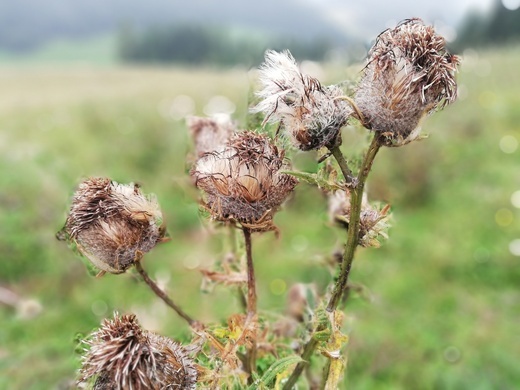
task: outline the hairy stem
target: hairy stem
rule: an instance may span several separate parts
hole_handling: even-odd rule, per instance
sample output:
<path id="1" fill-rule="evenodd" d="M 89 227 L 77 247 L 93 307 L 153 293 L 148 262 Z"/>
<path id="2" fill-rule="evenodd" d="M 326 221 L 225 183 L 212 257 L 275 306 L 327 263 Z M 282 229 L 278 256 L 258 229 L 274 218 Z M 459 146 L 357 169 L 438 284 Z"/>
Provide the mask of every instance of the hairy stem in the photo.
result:
<path id="1" fill-rule="evenodd" d="M 230 224 L 229 229 L 229 235 L 230 251 L 232 258 L 233 264 L 236 264 L 238 258 L 237 251 L 238 253 L 237 246 L 236 227 Z M 240 306 L 244 311 L 247 310 L 247 299 L 241 286 L 237 287 L 237 295 Z"/>
<path id="2" fill-rule="evenodd" d="M 257 346 L 256 343 L 256 326 L 257 304 L 256 283 L 252 253 L 251 231 L 247 228 L 243 227 L 243 231 L 245 243 L 247 266 L 247 315 L 246 326 L 252 323 L 254 337 L 251 341 L 251 347 L 248 349 L 246 357 L 246 371 L 250 374 L 249 379 L 252 383 L 253 379 L 251 373 L 255 371 L 256 365 Z"/>
<path id="3" fill-rule="evenodd" d="M 354 178 L 352 172 L 348 166 L 348 164 L 344 156 L 339 147 L 340 146 L 336 146 L 329 150 L 338 163 L 347 184 L 348 185 L 353 183 L 354 182 Z"/>
<path id="4" fill-rule="evenodd" d="M 336 282 L 327 306 L 327 311 L 332 312 L 336 309 L 346 288 L 355 252 L 358 245 L 360 215 L 364 188 L 366 181 L 374 160 L 382 144 L 380 135 L 376 132 L 366 153 L 361 167 L 356 179 L 358 183 L 351 189 L 350 196 L 351 194 L 350 202 L 351 206 L 349 224 L 347 235 L 347 241 L 341 265 L 340 273 Z M 311 357 L 319 343 L 312 335 L 311 338 L 304 347 L 302 355 L 302 362 L 298 363 L 288 380 L 283 387 L 284 390 L 289 390 L 293 387 L 306 366 L 308 365 Z M 351 174 L 351 170 L 341 161 L 346 161 L 338 146 L 330 151 L 338 162 L 348 184 L 347 176 Z M 313 335 L 326 329 L 327 325 L 322 323 L 314 330 Z"/>
<path id="5" fill-rule="evenodd" d="M 135 267 L 138 272 L 141 276 L 145 282 L 160 299 L 161 299 L 170 307 L 193 328 L 197 329 L 201 328 L 201 324 L 197 321 L 193 319 L 186 313 L 176 304 L 173 301 L 149 276 L 142 266 L 140 261 L 135 262 Z"/>

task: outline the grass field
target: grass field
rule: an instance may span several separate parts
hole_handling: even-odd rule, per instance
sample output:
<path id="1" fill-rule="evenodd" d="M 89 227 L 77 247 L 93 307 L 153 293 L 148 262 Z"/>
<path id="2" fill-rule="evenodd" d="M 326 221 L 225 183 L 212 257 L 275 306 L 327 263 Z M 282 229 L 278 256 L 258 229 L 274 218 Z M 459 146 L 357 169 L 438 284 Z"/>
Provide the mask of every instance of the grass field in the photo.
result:
<path id="1" fill-rule="evenodd" d="M 121 182 L 139 182 L 145 191 L 157 194 L 173 240 L 154 249 L 143 261 L 153 276 L 162 281 L 187 311 L 204 320 L 223 320 L 238 308 L 228 290 L 216 288 L 211 295 L 200 292 L 201 277 L 194 267 L 209 264 L 224 251 L 223 234 L 210 231 L 200 218 L 194 192 L 187 180 L 189 141 L 182 116 L 191 112 L 203 116 L 222 95 L 236 105 L 235 118 L 244 123 L 251 76 L 241 69 L 224 71 L 163 68 L 66 67 L 0 67 L 0 286 L 39 303 L 42 311 L 36 316 L 26 307 L 0 306 L 0 389 L 66 389 L 79 367 L 75 338 L 92 330 L 115 310 L 136 313 L 144 327 L 178 339 L 188 334 L 186 327 L 131 274 L 94 279 L 88 276 L 82 263 L 54 234 L 62 227 L 72 192 L 80 179 L 91 175 L 108 176 Z M 363 297 L 354 295 L 347 303 L 345 331 L 350 335 L 346 383 L 350 389 L 514 389 L 520 382 L 520 331 L 520 257 L 511 243 L 520 237 L 520 209 L 510 199 L 520 188 L 520 81 L 518 77 L 519 47 L 483 53 L 468 53 L 461 67 L 461 99 L 445 111 L 426 120 L 423 127 L 431 138 L 400 148 L 382 150 L 369 181 L 369 197 L 391 203 L 394 217 L 389 241 L 380 249 L 359 250 L 350 279 L 367 287 Z M 315 189 L 301 184 L 284 211 L 276 217 L 282 234 L 278 240 L 271 233 L 254 239 L 261 311 L 283 310 L 285 298 L 283 286 L 299 281 L 325 286 L 329 275 L 320 262 L 339 246 L 342 235 L 327 223 L 325 200 Z M 341 81 L 342 70 L 330 71 L 329 81 Z M 346 128 L 345 151 L 357 147 L 349 143 L 350 130 Z"/>

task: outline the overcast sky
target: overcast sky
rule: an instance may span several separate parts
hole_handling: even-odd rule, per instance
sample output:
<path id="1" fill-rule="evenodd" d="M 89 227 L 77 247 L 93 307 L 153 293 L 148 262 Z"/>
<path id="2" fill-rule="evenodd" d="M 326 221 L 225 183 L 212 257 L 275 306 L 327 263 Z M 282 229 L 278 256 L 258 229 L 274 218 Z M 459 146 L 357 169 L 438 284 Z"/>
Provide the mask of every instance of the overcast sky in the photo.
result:
<path id="1" fill-rule="evenodd" d="M 433 23 L 440 29 L 445 28 L 444 35 L 449 35 L 459 23 L 471 7 L 487 13 L 496 0 L 364 0 L 305 0 L 309 5 L 326 14 L 328 19 L 332 21 L 337 26 L 347 33 L 356 35 L 360 37 L 372 37 L 381 31 L 381 26 L 390 27 L 400 20 L 412 17 L 419 17 L 429 23 Z"/>

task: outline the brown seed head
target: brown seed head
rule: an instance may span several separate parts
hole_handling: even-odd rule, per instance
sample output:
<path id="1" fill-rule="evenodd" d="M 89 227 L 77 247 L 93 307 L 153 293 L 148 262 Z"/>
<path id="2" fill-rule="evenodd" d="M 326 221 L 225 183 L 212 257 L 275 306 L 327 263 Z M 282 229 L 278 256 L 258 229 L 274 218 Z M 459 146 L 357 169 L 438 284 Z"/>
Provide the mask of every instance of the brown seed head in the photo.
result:
<path id="1" fill-rule="evenodd" d="M 225 147 L 219 151 L 204 154 L 197 162 L 191 173 L 198 188 L 205 192 L 204 206 L 209 210 L 213 218 L 220 221 L 228 221 L 238 223 L 257 231 L 273 230 L 272 218 L 274 213 L 297 184 L 297 180 L 292 176 L 279 172 L 288 166 L 284 159 L 284 152 L 279 150 L 267 137 L 253 132 L 241 132 L 232 136 Z"/>
<path id="2" fill-rule="evenodd" d="M 234 125 L 229 121 L 222 121 L 212 118 L 188 117 L 186 121 L 195 145 L 197 157 L 201 156 L 205 153 L 220 149 L 227 141 L 232 134 L 236 129 Z"/>
<path id="3" fill-rule="evenodd" d="M 288 133 L 291 140 L 296 147 L 302 150 L 308 150 L 317 149 L 324 146 L 333 146 L 340 143 L 340 128 L 346 124 L 352 112 L 351 106 L 342 98 L 343 92 L 338 86 L 322 86 L 318 80 L 300 72 L 295 60 L 288 51 L 280 53 L 273 51 L 266 51 L 264 64 L 260 68 L 260 81 L 263 87 L 257 94 L 262 100 L 251 111 L 256 112 L 263 112 L 266 116 L 264 122 L 281 122 Z"/>
<path id="4" fill-rule="evenodd" d="M 410 19 L 399 24 L 396 28 L 387 30 L 380 34 L 369 53 L 368 62 L 355 95 L 355 102 L 362 113 L 365 126 L 386 136 L 388 146 L 399 146 L 416 138 L 419 132 L 417 128 L 422 117 L 453 102 L 456 98 L 457 90 L 455 76 L 459 59 L 446 50 L 444 38 L 436 34 L 433 26 L 425 26 L 420 19 Z"/>
<path id="5" fill-rule="evenodd" d="M 76 245 L 81 254 L 88 258 L 95 266 L 103 271 L 113 273 L 122 273 L 141 258 L 142 254 L 148 252 L 164 237 L 165 231 L 162 225 L 162 215 L 155 197 L 151 195 L 143 195 L 137 185 L 131 184 L 127 185 L 119 184 L 106 178 L 90 178 L 80 184 L 73 197 L 71 208 L 65 224 L 64 230 L 66 237 Z"/>
<path id="6" fill-rule="evenodd" d="M 101 328 L 91 334 L 85 343 L 90 347 L 84 356 L 78 384 L 93 380 L 95 390 L 110 389 L 132 389 L 136 390 L 155 389 L 195 389 L 197 380 L 197 371 L 194 363 L 185 350 L 181 345 L 167 338 L 142 329 L 138 323 L 135 315 L 127 315 L 119 316 L 115 315 L 114 320 L 104 320 Z"/>

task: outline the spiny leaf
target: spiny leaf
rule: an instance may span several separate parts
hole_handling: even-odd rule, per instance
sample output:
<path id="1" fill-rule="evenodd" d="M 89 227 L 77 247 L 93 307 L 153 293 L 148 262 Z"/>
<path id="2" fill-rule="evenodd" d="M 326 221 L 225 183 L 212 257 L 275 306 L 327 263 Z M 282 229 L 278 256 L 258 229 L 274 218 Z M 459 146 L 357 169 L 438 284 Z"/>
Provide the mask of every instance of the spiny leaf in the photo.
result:
<path id="1" fill-rule="evenodd" d="M 249 386 L 248 390 L 253 390 L 263 388 L 267 386 L 280 374 L 291 366 L 296 364 L 302 361 L 301 357 L 296 355 L 292 355 L 281 359 L 272 364 L 266 371 L 261 378 L 257 380 L 250 386 Z"/>

